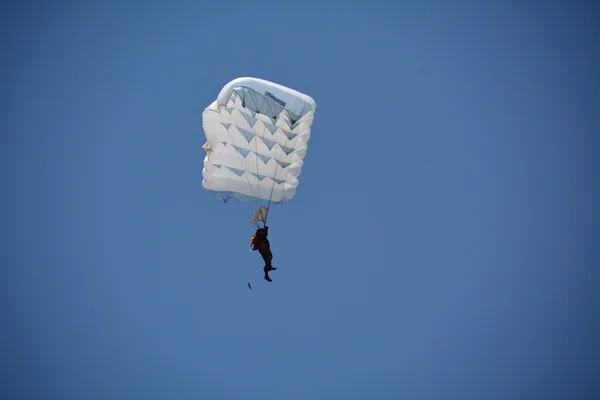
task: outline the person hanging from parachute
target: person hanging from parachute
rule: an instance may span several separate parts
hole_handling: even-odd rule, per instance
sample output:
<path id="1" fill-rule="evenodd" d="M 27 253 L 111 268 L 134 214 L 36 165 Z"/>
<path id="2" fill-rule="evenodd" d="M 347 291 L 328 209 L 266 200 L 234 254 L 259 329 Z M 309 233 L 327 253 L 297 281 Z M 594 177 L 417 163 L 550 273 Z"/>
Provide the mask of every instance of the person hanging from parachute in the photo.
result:
<path id="1" fill-rule="evenodd" d="M 202 111 L 202 125 L 207 141 L 202 147 L 206 152 L 202 173 L 202 187 L 213 195 L 216 199 L 226 203 L 231 199 L 241 202 L 255 202 L 259 208 L 250 222 L 257 228 L 251 240 L 252 251 L 259 251 L 264 261 L 264 279 L 272 283 L 269 272 L 275 270 L 271 263 L 273 256 L 268 238 L 267 213 L 271 205 L 284 203 L 294 198 L 299 182 L 298 178 L 302 169 L 317 105 L 312 97 L 280 84 L 253 77 L 239 77 L 224 85 L 216 99 Z M 263 222 L 263 228 L 259 227 L 258 222 Z"/>
<path id="2" fill-rule="evenodd" d="M 264 273 L 264 279 L 269 282 L 273 282 L 268 273 L 277 269 L 271 265 L 273 256 L 270 248 L 270 244 L 268 238 L 268 226 L 265 224 L 263 228 L 258 227 L 251 239 L 251 251 L 254 251 L 258 250 L 262 257 L 265 263 L 265 265 L 263 269 Z"/>

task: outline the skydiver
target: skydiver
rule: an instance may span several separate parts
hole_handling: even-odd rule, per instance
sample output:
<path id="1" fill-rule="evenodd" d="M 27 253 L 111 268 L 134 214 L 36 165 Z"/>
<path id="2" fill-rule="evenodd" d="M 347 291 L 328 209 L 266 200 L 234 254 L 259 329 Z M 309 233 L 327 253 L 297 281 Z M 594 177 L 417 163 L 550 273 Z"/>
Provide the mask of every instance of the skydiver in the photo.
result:
<path id="1" fill-rule="evenodd" d="M 269 282 L 273 282 L 269 276 L 270 271 L 276 270 L 276 268 L 271 265 L 271 262 L 273 257 L 272 253 L 270 249 L 270 244 L 267 237 L 268 235 L 268 226 L 265 225 L 264 228 L 258 228 L 255 234 L 252 236 L 251 241 L 252 251 L 258 250 L 262 257 L 265 263 L 263 270 L 265 274 L 263 278 Z"/>

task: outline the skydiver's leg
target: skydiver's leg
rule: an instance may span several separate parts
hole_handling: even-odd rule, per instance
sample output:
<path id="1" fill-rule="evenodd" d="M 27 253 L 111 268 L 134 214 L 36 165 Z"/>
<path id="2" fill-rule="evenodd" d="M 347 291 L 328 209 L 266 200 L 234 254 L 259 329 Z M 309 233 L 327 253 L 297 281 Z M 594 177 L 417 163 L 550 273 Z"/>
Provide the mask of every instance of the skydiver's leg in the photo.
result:
<path id="1" fill-rule="evenodd" d="M 272 267 L 271 263 L 271 259 L 268 257 L 263 256 L 263 258 L 265 261 L 265 265 L 263 269 L 264 273 L 264 279 L 268 281 L 268 282 L 272 282 L 271 278 L 269 276 L 269 272 L 276 269 L 277 268 Z"/>
<path id="2" fill-rule="evenodd" d="M 263 269 L 264 273 L 264 279 L 268 281 L 268 282 L 272 282 L 271 278 L 269 276 L 269 271 L 276 269 L 272 267 L 270 263 L 265 261 L 265 265 Z"/>
<path id="3" fill-rule="evenodd" d="M 273 256 L 269 248 L 266 249 L 261 249 L 260 252 L 261 256 L 262 256 L 265 263 L 265 270 L 267 271 L 276 270 L 276 268 L 271 265 L 272 260 Z"/>
<path id="4" fill-rule="evenodd" d="M 271 264 L 271 263 L 273 256 L 271 252 L 269 247 L 267 246 L 268 247 L 263 247 L 259 249 L 259 251 L 265 263 L 265 265 L 263 269 L 265 276 L 264 274 L 264 279 L 268 281 L 268 282 L 272 282 L 272 281 L 269 275 L 269 272 L 273 270 L 277 270 Z"/>

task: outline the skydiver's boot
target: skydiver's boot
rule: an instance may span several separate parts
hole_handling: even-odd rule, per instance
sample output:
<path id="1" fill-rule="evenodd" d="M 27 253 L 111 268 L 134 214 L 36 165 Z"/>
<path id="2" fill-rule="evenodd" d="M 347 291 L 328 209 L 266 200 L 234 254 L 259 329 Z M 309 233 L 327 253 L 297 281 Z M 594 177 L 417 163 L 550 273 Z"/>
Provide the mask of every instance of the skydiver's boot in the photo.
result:
<path id="1" fill-rule="evenodd" d="M 265 265 L 264 269 L 263 269 L 265 276 L 264 274 L 264 279 L 268 281 L 268 282 L 272 282 L 271 278 L 269 276 L 269 271 L 273 270 L 274 268 L 269 265 Z"/>

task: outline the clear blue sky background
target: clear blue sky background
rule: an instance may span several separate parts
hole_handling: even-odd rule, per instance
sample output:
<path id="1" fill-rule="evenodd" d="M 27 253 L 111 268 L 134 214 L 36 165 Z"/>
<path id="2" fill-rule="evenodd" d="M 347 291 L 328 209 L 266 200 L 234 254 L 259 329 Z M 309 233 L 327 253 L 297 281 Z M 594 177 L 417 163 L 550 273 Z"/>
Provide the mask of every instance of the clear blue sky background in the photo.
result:
<path id="1" fill-rule="evenodd" d="M 5 399 L 438 399 L 600 399 L 599 223 L 600 45 L 597 4 L 590 2 L 475 1 L 345 2 L 307 0 L 303 2 L 123 2 L 66 2 L 4 3 L 1 8 L 0 114 L 2 183 L 1 397 Z M 298 192 L 291 202 L 273 208 L 270 221 L 275 270 L 271 285 L 263 280 L 260 255 L 249 252 L 251 203 L 219 203 L 201 187 L 204 152 L 201 113 L 227 82 L 242 75 L 271 80 L 311 95 L 319 105 Z"/>

